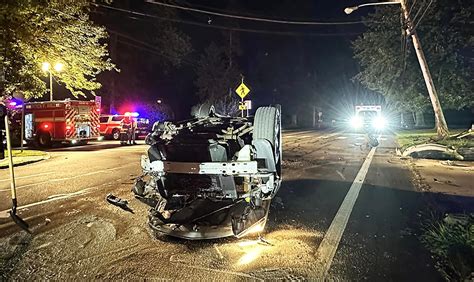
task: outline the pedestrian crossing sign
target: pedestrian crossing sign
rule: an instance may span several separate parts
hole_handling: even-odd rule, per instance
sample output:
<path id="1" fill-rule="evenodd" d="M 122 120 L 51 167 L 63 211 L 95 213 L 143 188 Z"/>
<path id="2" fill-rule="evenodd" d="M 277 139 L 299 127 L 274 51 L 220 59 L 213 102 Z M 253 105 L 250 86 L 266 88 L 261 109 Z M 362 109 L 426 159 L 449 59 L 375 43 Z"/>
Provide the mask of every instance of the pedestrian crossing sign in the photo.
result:
<path id="1" fill-rule="evenodd" d="M 250 93 L 250 89 L 242 82 L 237 88 L 235 91 L 241 99 L 243 99 Z"/>

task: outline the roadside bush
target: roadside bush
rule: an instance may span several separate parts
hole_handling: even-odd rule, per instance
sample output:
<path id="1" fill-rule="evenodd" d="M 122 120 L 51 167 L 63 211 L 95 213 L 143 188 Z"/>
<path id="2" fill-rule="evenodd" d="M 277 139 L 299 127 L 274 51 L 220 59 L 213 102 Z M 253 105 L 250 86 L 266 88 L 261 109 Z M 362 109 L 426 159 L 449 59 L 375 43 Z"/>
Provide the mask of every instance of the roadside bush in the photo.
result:
<path id="1" fill-rule="evenodd" d="M 423 227 L 423 234 L 421 238 L 422 243 L 427 247 L 434 256 L 436 260 L 436 267 L 447 281 L 472 281 L 474 278 L 474 214 L 470 215 L 447 215 L 443 220 L 432 220 Z"/>

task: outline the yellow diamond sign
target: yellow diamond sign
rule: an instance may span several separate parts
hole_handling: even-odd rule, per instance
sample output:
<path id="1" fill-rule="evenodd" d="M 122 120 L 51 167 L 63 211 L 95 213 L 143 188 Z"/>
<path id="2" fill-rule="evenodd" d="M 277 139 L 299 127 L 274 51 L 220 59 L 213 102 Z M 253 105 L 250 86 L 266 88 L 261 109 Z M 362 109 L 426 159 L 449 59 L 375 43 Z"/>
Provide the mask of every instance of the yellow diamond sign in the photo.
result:
<path id="1" fill-rule="evenodd" d="M 250 89 L 242 82 L 237 88 L 235 91 L 243 100 L 250 92 Z"/>

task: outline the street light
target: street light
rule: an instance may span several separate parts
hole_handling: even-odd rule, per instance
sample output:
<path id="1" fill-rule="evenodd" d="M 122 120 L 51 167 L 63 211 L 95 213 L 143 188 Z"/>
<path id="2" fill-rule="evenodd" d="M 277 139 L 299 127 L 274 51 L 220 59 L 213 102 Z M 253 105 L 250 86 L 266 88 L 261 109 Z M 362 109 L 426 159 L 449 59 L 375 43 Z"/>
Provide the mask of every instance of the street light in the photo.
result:
<path id="1" fill-rule="evenodd" d="M 51 64 L 48 62 L 43 62 L 42 65 L 42 70 L 49 73 L 50 83 L 50 101 L 53 101 L 53 94 L 52 79 L 52 75 Z M 54 66 L 54 70 L 58 73 L 62 71 L 64 66 L 62 63 L 56 63 Z"/>
<path id="2" fill-rule="evenodd" d="M 42 65 L 42 70 L 45 72 L 49 71 L 50 67 L 50 63 L 46 62 L 43 62 Z"/>
<path id="3" fill-rule="evenodd" d="M 344 10 L 344 11 L 346 14 L 350 14 L 354 11 L 362 7 L 368 6 L 385 5 L 400 4 L 400 1 L 391 1 L 387 2 L 383 2 L 371 3 L 362 4 L 357 6 L 347 7 Z"/>
<path id="4" fill-rule="evenodd" d="M 55 71 L 57 72 L 61 72 L 63 68 L 63 64 L 61 63 L 57 63 L 54 67 Z"/>
<path id="5" fill-rule="evenodd" d="M 414 47 L 420 66 L 423 76 L 434 111 L 437 131 L 438 137 L 444 138 L 449 136 L 449 130 L 445 119 L 434 83 L 423 51 L 421 45 L 421 43 L 416 32 L 413 27 L 414 27 L 412 20 L 410 18 L 406 3 L 406 0 L 396 0 L 388 2 L 369 3 L 358 5 L 359 6 L 348 7 L 344 9 L 345 14 L 349 14 L 361 7 L 368 6 L 383 5 L 400 4 L 405 19 L 407 24 L 406 29 L 407 34 L 411 36 Z"/>

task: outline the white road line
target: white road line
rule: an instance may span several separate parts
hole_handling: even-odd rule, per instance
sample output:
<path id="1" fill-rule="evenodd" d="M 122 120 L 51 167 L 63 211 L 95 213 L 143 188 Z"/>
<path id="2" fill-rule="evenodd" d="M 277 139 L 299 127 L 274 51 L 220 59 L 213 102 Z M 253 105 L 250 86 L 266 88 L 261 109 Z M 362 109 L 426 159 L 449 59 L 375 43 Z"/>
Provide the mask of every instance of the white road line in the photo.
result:
<path id="1" fill-rule="evenodd" d="M 37 174 L 24 176 L 16 177 L 15 176 L 15 180 L 19 179 L 23 179 L 30 178 L 38 176 L 48 175 L 56 173 L 57 172 L 44 172 L 46 173 L 41 173 Z M 0 179 L 0 182 L 3 182 L 10 181 L 10 178 L 6 179 Z"/>
<path id="2" fill-rule="evenodd" d="M 45 181 L 34 183 L 16 187 L 17 190 L 22 189 L 33 186 L 41 185 L 49 183 L 62 181 L 74 179 L 79 178 L 86 176 L 102 173 L 119 169 L 121 169 L 128 166 L 134 165 L 136 164 L 131 164 L 127 165 L 113 168 L 96 171 L 78 175 L 70 177 L 53 179 Z M 10 188 L 6 189 L 0 189 L 0 192 L 5 192 L 10 191 Z"/>
<path id="3" fill-rule="evenodd" d="M 341 139 L 341 140 L 349 138 L 346 136 L 340 136 L 338 137 L 337 138 L 337 139 Z"/>
<path id="4" fill-rule="evenodd" d="M 296 135 L 298 136 L 294 135 L 289 135 L 287 136 L 283 136 L 283 138 L 299 138 L 297 139 L 302 138 L 307 138 L 312 137 L 314 136 L 304 135 Z"/>
<path id="5" fill-rule="evenodd" d="M 297 139 L 308 138 L 313 137 L 315 136 L 305 135 L 297 135 L 299 136 L 293 135 L 289 135 L 287 136 L 283 136 L 283 138 L 292 138 Z"/>
<path id="6" fill-rule="evenodd" d="M 327 135 L 319 136 L 318 139 L 320 138 L 325 139 L 327 139 L 335 136 L 341 133 L 342 132 L 335 132 Z"/>
<path id="7" fill-rule="evenodd" d="M 316 133 L 316 131 L 312 130 L 307 130 L 303 131 L 299 131 L 287 132 L 283 132 L 284 136 L 285 134 L 294 135 L 299 135 L 303 134 Z"/>
<path id="8" fill-rule="evenodd" d="M 53 198 L 48 197 L 48 199 L 41 201 L 32 203 L 22 206 L 18 207 L 17 210 L 20 210 L 31 207 L 44 204 L 50 202 L 73 197 L 86 194 L 91 192 L 93 191 L 89 191 L 93 188 L 86 188 L 86 189 L 71 193 L 67 194 L 64 194 L 60 196 L 52 197 Z M 1 211 L 0 212 L 0 218 L 7 218 L 10 216 L 9 213 L 10 209 L 7 210 Z"/>
<path id="9" fill-rule="evenodd" d="M 327 274 L 330 268 L 337 249 L 356 201 L 369 169 L 372 160 L 375 153 L 376 147 L 373 147 L 370 151 L 357 175 L 331 224 L 322 241 L 316 253 L 316 269 L 318 277 L 325 279 L 327 278 Z"/>

